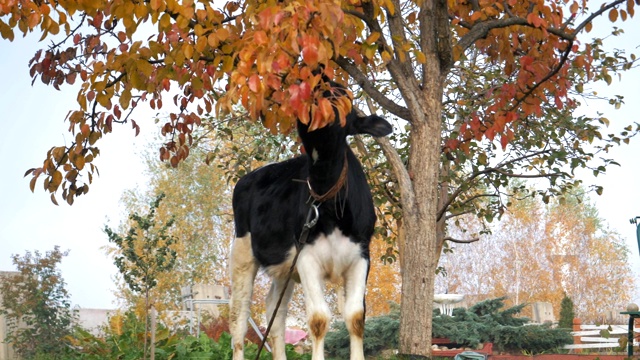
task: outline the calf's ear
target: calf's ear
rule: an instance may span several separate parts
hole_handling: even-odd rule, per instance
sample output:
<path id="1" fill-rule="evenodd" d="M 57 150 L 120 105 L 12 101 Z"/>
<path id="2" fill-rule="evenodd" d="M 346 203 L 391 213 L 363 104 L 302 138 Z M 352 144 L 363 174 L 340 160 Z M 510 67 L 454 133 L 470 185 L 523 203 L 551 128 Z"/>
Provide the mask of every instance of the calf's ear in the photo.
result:
<path id="1" fill-rule="evenodd" d="M 392 125 L 382 117 L 375 115 L 371 115 L 363 117 L 358 117 L 352 121 L 350 135 L 363 134 L 367 134 L 371 135 L 375 137 L 380 137 L 388 135 L 393 131 Z"/>

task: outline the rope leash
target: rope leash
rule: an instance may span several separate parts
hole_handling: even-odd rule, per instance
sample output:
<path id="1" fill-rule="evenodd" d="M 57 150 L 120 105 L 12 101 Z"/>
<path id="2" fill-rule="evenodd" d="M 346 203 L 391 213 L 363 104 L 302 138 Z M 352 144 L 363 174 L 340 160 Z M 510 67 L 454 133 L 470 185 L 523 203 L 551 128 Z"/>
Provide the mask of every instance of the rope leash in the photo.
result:
<path id="1" fill-rule="evenodd" d="M 276 305 L 256 355 L 255 360 L 259 360 L 261 352 L 265 344 L 271 329 L 289 283 L 295 268 L 302 246 L 307 242 L 310 231 L 316 225 L 319 218 L 318 204 L 310 198 L 308 202 L 310 202 L 310 206 L 302 232 L 298 241 L 295 241 L 296 249 L 296 253 L 293 259 L 287 278 Z"/>

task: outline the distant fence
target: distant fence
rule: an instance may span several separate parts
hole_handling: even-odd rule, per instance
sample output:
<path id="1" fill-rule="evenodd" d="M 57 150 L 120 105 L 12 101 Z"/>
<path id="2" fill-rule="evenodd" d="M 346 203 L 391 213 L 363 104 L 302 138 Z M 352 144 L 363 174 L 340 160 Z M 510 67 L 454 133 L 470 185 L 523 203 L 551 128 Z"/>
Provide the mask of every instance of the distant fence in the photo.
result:
<path id="1" fill-rule="evenodd" d="M 628 335 L 628 325 L 583 325 L 578 321 L 574 321 L 574 327 L 571 333 L 574 338 L 574 344 L 563 346 L 566 349 L 576 350 L 577 353 L 582 349 L 605 349 L 612 350 L 620 347 L 619 339 Z M 634 329 L 634 339 L 640 334 L 640 327 L 636 326 Z M 634 341 L 634 346 L 638 346 L 638 341 Z M 626 347 L 620 351 L 626 351 Z"/>

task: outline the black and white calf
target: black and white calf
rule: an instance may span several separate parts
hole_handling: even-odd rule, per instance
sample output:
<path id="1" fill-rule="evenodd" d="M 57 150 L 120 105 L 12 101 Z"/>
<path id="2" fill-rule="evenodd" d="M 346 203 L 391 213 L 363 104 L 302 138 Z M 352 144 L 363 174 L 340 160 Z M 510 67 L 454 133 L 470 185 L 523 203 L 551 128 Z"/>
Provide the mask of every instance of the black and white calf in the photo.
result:
<path id="1" fill-rule="evenodd" d="M 358 117 L 353 110 L 347 117 L 344 128 L 337 121 L 326 127 L 309 132 L 307 126 L 298 121 L 298 132 L 307 154 L 286 161 L 265 166 L 242 177 L 234 188 L 233 201 L 236 236 L 231 255 L 231 276 L 232 288 L 230 321 L 233 340 L 234 360 L 243 359 L 243 346 L 246 333 L 254 280 L 260 266 L 273 278 L 267 297 L 267 317 L 271 316 L 285 284 L 296 250 L 295 244 L 302 231 L 309 208 L 310 188 L 316 194 L 325 194 L 338 184 L 340 191 L 319 205 L 319 218 L 316 226 L 311 229 L 307 242 L 301 249 L 295 268 L 294 278 L 300 281 L 303 287 L 309 328 L 313 344 L 312 359 L 324 359 L 324 339 L 331 317 L 329 308 L 324 299 L 324 281 L 343 281 L 345 298 L 343 314 L 350 336 L 351 359 L 363 359 L 364 305 L 365 288 L 369 267 L 369 245 L 376 219 L 370 191 L 361 165 L 345 140 L 348 135 L 367 134 L 378 137 L 390 134 L 393 128 L 387 121 L 377 116 Z M 273 358 L 277 360 L 286 359 L 284 337 L 287 308 L 293 289 L 293 281 L 288 285 L 271 331 Z"/>

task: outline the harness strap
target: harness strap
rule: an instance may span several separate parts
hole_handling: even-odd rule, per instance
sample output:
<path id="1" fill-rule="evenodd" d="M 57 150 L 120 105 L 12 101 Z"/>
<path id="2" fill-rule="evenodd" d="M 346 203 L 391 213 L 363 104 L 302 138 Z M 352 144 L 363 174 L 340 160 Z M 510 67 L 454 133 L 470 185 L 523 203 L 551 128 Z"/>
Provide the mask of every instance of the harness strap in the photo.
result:
<path id="1" fill-rule="evenodd" d="M 347 179 L 348 169 L 347 152 L 345 151 L 344 161 L 342 169 L 338 179 L 334 185 L 324 194 L 318 194 L 312 189 L 310 182 L 308 177 L 307 182 L 310 194 L 316 202 L 321 203 L 336 196 L 340 190 L 344 187 Z"/>
<path id="2" fill-rule="evenodd" d="M 299 239 L 295 241 L 296 247 L 296 252 L 291 264 L 287 278 L 276 305 L 263 338 L 258 349 L 255 359 L 258 360 L 274 322 L 276 316 L 293 273 L 302 247 L 307 241 L 311 230 L 317 223 L 319 216 L 318 206 L 315 202 L 311 202 L 304 226 Z"/>

